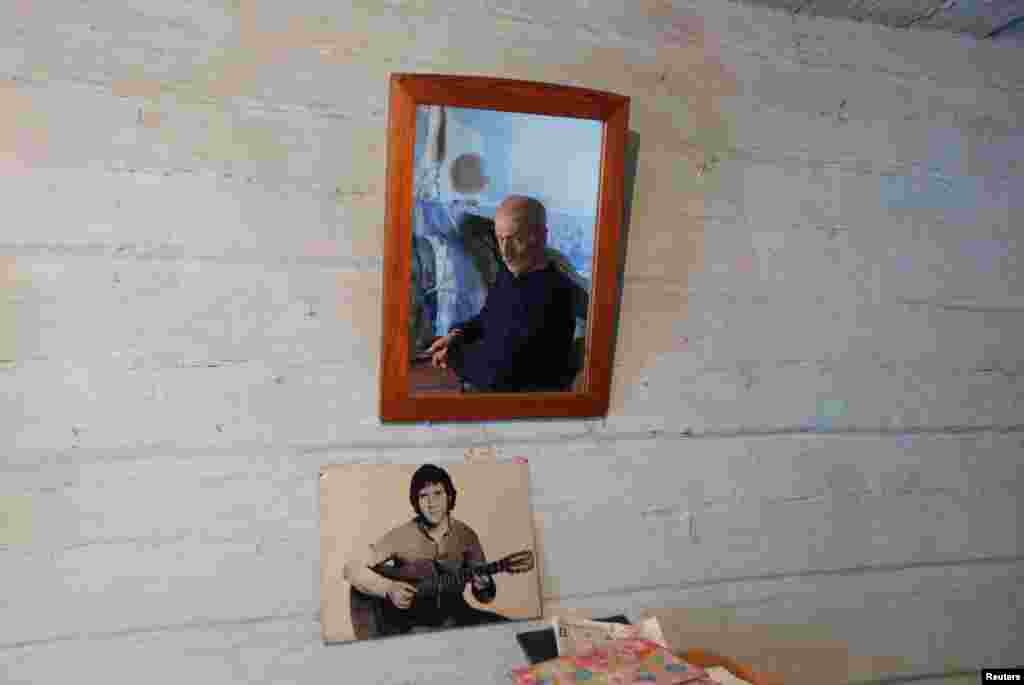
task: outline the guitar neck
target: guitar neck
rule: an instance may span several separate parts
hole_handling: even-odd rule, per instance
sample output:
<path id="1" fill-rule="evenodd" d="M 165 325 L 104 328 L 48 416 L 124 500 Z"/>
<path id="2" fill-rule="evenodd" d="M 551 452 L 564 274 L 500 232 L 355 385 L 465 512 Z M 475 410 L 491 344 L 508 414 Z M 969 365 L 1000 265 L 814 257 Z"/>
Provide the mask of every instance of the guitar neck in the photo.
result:
<path id="1" fill-rule="evenodd" d="M 532 552 L 526 550 L 507 556 L 494 562 L 478 564 L 468 563 L 453 569 L 444 562 L 427 559 L 405 561 L 393 556 L 370 569 L 387 578 L 415 584 L 420 592 L 428 595 L 440 591 L 461 591 L 474 575 L 493 575 L 499 573 L 522 573 L 533 569 Z"/>
<path id="2" fill-rule="evenodd" d="M 486 575 L 492 575 L 505 571 L 504 559 L 479 566 L 461 569 L 443 575 L 440 581 L 441 587 L 443 589 L 463 587 L 475 574 Z"/>

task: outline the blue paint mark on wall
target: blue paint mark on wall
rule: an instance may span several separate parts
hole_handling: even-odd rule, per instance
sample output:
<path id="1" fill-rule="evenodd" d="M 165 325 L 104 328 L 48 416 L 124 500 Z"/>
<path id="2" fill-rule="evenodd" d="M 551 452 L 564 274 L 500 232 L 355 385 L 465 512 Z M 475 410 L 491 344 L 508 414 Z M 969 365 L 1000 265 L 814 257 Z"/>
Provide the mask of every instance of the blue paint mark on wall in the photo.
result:
<path id="1" fill-rule="evenodd" d="M 911 257 L 904 255 L 899 255 L 894 258 L 895 268 L 902 273 L 911 273 L 914 269 L 914 264 Z"/>
<path id="2" fill-rule="evenodd" d="M 981 179 L 970 177 L 958 177 L 954 179 L 947 179 L 921 172 L 916 172 L 911 176 L 882 176 L 880 192 L 882 205 L 891 211 L 925 209 L 941 211 L 947 221 L 959 223 L 970 223 L 983 199 L 983 188 Z"/>
<path id="3" fill-rule="evenodd" d="M 892 211 L 925 209 L 941 212 L 945 220 L 955 223 L 973 223 L 978 207 L 985 203 L 985 191 L 983 179 L 969 175 L 962 133 L 956 128 L 935 127 L 929 131 L 927 158 L 914 165 L 909 175 L 885 175 L 880 178 L 880 196 L 882 205 Z"/>
<path id="4" fill-rule="evenodd" d="M 819 401 L 819 406 L 818 415 L 830 419 L 839 417 L 846 413 L 847 403 L 845 400 L 828 399 Z"/>
<path id="5" fill-rule="evenodd" d="M 847 404 L 846 400 L 833 399 L 825 399 L 818 402 L 816 415 L 808 418 L 801 427 L 805 430 L 819 432 L 825 432 L 832 429 L 836 419 L 844 415 L 847 411 Z"/>
<path id="6" fill-rule="evenodd" d="M 1009 248 L 1005 243 L 995 240 L 980 240 L 972 239 L 961 242 L 961 248 L 965 255 L 975 258 L 977 270 L 988 273 L 999 271 L 999 260 L 1009 255 Z"/>

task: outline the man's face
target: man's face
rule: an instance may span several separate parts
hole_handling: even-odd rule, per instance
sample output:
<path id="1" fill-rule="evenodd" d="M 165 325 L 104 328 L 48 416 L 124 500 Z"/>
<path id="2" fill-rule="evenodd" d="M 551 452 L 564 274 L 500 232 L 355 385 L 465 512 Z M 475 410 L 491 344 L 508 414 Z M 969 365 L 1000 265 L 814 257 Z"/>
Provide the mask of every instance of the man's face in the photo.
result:
<path id="1" fill-rule="evenodd" d="M 448 514 L 448 495 L 443 485 L 439 483 L 431 483 L 420 489 L 418 496 L 418 502 L 421 513 L 430 525 L 435 526 L 441 523 Z"/>
<path id="2" fill-rule="evenodd" d="M 537 230 L 530 227 L 525 217 L 518 213 L 499 210 L 495 216 L 495 233 L 500 254 L 508 269 L 512 272 L 517 274 L 529 267 L 534 260 L 539 234 Z"/>

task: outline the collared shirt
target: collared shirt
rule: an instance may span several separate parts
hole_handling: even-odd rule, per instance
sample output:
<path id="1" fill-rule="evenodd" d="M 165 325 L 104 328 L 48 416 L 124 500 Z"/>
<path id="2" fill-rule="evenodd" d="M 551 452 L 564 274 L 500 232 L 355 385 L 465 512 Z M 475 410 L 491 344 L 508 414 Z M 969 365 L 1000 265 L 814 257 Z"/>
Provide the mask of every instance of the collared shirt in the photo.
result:
<path id="1" fill-rule="evenodd" d="M 575 329 L 575 284 L 550 262 L 543 268 L 516 276 L 502 265 L 497 274 L 494 286 L 489 289 L 485 304 L 477 316 L 451 327 L 463 330 L 463 335 L 454 347 L 451 364 L 462 379 L 481 389 L 503 391 L 565 389 L 572 381 L 571 354 Z"/>
<path id="2" fill-rule="evenodd" d="M 436 561 L 482 563 L 486 561 L 479 538 L 473 529 L 457 519 L 449 518 L 449 526 L 447 532 L 436 541 L 430 536 L 426 527 L 418 517 L 391 530 L 371 546 L 376 560 L 381 561 L 393 556 L 403 560 L 431 559 Z M 488 588 L 480 592 L 472 586 L 474 597 L 483 604 L 493 600 L 496 595 L 496 587 L 492 578 L 488 577 L 490 581 Z"/>

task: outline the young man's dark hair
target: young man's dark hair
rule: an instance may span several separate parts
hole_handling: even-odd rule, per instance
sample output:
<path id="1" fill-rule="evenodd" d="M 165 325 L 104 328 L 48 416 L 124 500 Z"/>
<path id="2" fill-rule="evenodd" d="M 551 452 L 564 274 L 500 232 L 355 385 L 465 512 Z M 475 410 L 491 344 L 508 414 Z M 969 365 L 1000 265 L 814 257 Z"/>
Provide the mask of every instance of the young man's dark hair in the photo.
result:
<path id="1" fill-rule="evenodd" d="M 410 503 L 418 517 L 423 517 L 419 504 L 419 493 L 426 486 L 430 484 L 439 484 L 443 486 L 448 496 L 448 512 L 450 513 L 455 507 L 457 492 L 449 475 L 445 469 L 431 464 L 425 464 L 417 469 L 413 476 L 410 484 L 409 497 Z"/>

